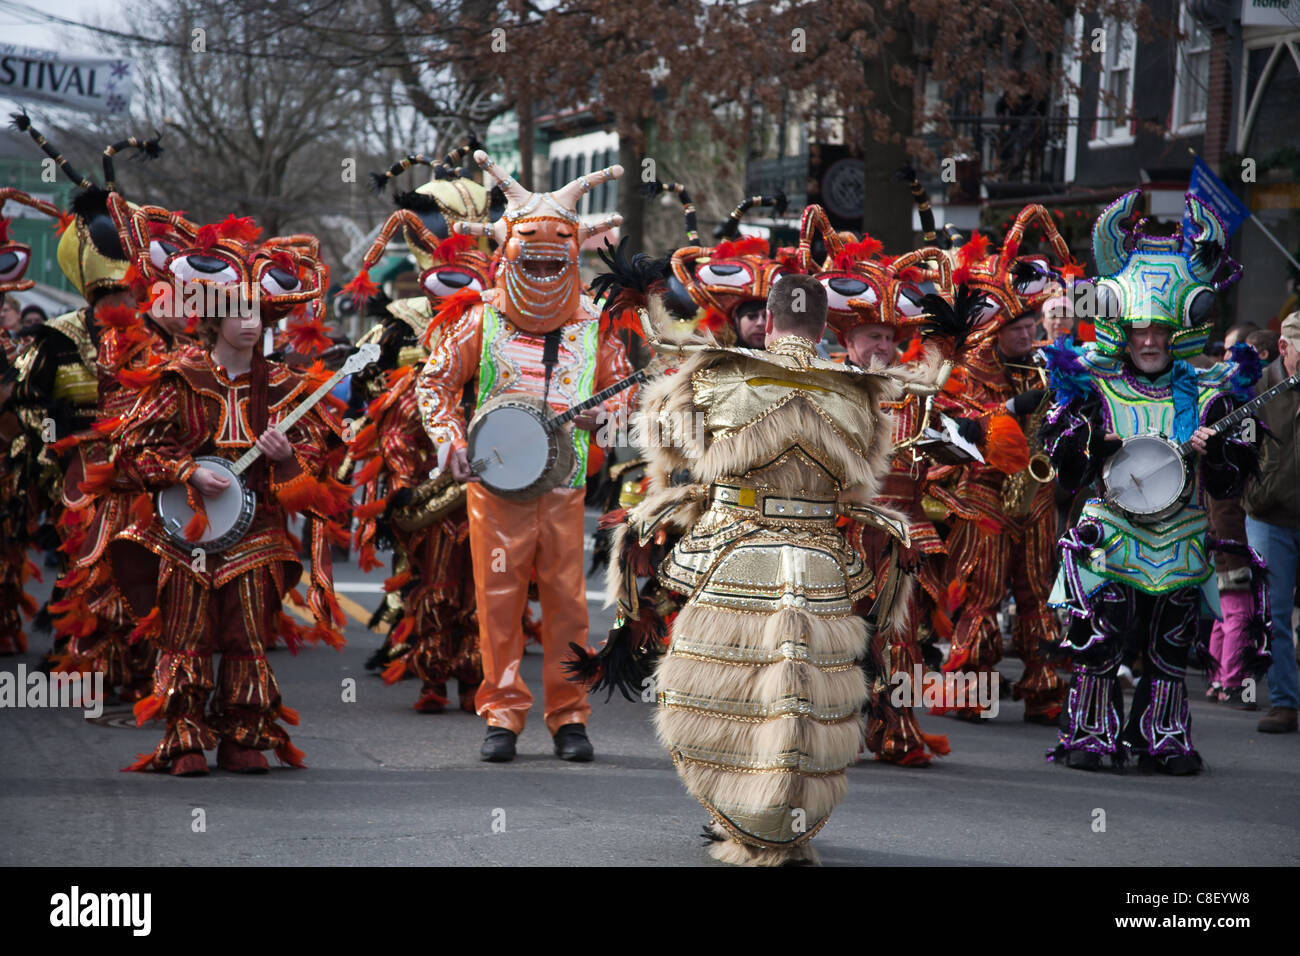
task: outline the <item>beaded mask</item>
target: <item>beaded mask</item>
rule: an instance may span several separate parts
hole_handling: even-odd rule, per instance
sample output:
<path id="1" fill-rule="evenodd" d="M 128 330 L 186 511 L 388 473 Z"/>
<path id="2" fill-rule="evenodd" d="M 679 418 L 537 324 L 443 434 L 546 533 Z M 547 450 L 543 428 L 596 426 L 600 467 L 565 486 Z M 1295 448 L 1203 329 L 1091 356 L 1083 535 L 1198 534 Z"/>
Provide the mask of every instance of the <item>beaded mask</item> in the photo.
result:
<path id="1" fill-rule="evenodd" d="M 0 219 L 0 293 L 24 291 L 34 286 L 34 280 L 24 278 L 31 255 L 31 247 L 11 239 L 9 235 L 11 219 Z M 0 207 L 10 200 L 36 210 L 59 221 L 65 220 L 58 207 L 48 202 L 34 198 L 14 187 L 0 188 Z"/>

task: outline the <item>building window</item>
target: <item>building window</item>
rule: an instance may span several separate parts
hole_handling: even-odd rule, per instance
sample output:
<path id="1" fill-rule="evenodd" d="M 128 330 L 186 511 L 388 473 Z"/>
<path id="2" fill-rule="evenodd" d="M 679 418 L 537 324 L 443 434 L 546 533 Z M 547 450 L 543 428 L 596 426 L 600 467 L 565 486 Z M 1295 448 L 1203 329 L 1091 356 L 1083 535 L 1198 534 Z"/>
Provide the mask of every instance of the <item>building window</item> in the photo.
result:
<path id="1" fill-rule="evenodd" d="M 1185 133 L 1203 131 L 1206 115 L 1208 92 L 1211 38 L 1208 30 L 1192 14 L 1185 0 L 1180 5 L 1179 28 L 1180 38 L 1176 48 L 1176 58 L 1173 113 L 1171 127 L 1172 131 Z"/>
<path id="2" fill-rule="evenodd" d="M 1136 32 L 1134 24 L 1113 20 L 1107 23 L 1102 34 L 1103 46 L 1100 52 L 1099 93 L 1097 104 L 1097 117 L 1092 145 L 1115 145 L 1132 143 L 1134 139 L 1132 123 L 1134 65 L 1136 46 Z"/>
<path id="3" fill-rule="evenodd" d="M 558 190 L 564 183 L 560 177 L 560 163 L 558 159 L 552 158 L 550 162 L 550 184 L 549 189 L 552 191 Z"/>

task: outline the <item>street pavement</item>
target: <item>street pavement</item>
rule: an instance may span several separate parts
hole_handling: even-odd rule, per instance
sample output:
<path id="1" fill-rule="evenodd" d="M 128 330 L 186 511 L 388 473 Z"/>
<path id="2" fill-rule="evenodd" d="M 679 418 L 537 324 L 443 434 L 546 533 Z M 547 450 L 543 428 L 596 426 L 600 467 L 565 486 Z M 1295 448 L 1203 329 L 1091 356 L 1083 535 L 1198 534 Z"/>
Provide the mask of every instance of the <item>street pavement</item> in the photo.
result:
<path id="1" fill-rule="evenodd" d="M 538 701 L 512 764 L 486 764 L 477 759 L 484 723 L 458 710 L 429 716 L 413 712 L 417 681 L 387 686 L 363 664 L 382 639 L 363 625 L 380 596 L 384 571 L 361 574 L 354 563 L 339 563 L 335 574 L 349 619 L 347 647 L 271 655 L 285 703 L 299 712 L 302 724 L 290 730 L 309 767 L 248 777 L 216 771 L 201 779 L 118 772 L 158 741 L 159 724 L 136 729 L 127 706 L 111 706 L 95 721 L 72 709 L 3 709 L 0 721 L 0 865 L 514 865 L 518 866 L 713 865 L 698 836 L 707 814 L 685 791 L 653 732 L 651 704 L 595 697 L 589 729 L 598 755 L 592 764 L 568 764 L 553 757 Z M 1300 736 L 1258 734 L 1255 715 L 1203 701 L 1204 679 L 1192 677 L 1193 736 L 1210 769 L 1191 778 L 1072 771 L 1045 762 L 1056 731 L 1022 722 L 1023 706 L 1004 698 L 997 718 L 970 723 L 925 715 L 923 729 L 949 735 L 953 752 L 927 769 L 903 769 L 868 761 L 848 769 L 849 793 L 814 842 L 826 865 L 1293 865 L 1300 861 Z M 592 643 L 602 640 L 613 614 L 601 607 L 603 583 L 588 582 Z M 38 635 L 26 658 L 0 658 L 0 671 L 35 666 L 49 639 Z M 540 697 L 542 656 L 530 647 L 522 673 Z M 1002 664 L 1004 681 L 1018 677 L 1019 661 Z M 355 681 L 355 701 L 345 700 L 347 680 Z"/>

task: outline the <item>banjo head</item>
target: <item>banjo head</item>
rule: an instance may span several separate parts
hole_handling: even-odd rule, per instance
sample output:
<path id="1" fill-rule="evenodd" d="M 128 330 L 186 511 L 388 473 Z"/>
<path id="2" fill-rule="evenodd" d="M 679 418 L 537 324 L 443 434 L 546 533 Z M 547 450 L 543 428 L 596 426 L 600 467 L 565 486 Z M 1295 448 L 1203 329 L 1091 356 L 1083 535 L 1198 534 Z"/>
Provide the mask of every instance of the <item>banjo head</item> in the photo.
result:
<path id="1" fill-rule="evenodd" d="M 251 491 L 246 490 L 227 459 L 211 456 L 202 456 L 195 459 L 197 463 L 230 480 L 229 486 L 216 496 L 204 496 L 203 500 L 209 524 L 204 534 L 193 542 L 185 538 L 183 530 L 195 513 L 189 506 L 185 483 L 176 485 L 159 492 L 157 498 L 157 510 L 164 529 L 176 544 L 183 549 L 200 548 L 213 553 L 224 551 L 243 537 L 251 523 L 255 512 L 255 498 Z"/>
<path id="2" fill-rule="evenodd" d="M 556 464 L 558 453 L 558 433 L 548 430 L 545 425 L 550 413 L 522 396 L 506 396 L 482 406 L 467 434 L 468 455 L 484 485 L 500 495 L 527 500 L 549 489 L 540 486 Z"/>
<path id="3" fill-rule="evenodd" d="M 1106 490 L 1106 500 L 1135 519 L 1161 520 L 1180 508 L 1188 480 L 1186 463 L 1175 443 L 1163 436 L 1153 434 L 1133 436 L 1125 439 L 1123 447 L 1110 458 L 1103 468 L 1102 477 Z"/>

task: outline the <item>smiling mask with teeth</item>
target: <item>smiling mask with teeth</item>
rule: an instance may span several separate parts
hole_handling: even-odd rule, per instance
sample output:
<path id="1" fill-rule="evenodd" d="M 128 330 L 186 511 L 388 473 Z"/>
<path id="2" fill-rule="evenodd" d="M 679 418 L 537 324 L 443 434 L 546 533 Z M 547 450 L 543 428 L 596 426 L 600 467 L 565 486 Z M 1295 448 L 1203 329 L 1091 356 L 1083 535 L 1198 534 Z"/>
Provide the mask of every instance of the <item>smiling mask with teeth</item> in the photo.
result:
<path id="1" fill-rule="evenodd" d="M 590 237 L 619 224 L 623 219 L 617 213 L 593 225 L 581 221 L 576 209 L 582 196 L 592 188 L 622 175 L 624 169 L 617 165 L 582 176 L 553 192 L 536 193 L 526 189 L 498 167 L 482 149 L 474 153 L 475 161 L 498 181 L 509 202 L 503 216 L 493 224 L 458 221 L 454 227 L 459 234 L 486 235 L 490 229 L 501 246 L 494 286 L 502 292 L 501 307 L 509 322 L 529 333 L 547 333 L 570 321 L 579 308 L 582 285 L 578 267 L 579 247 Z"/>

